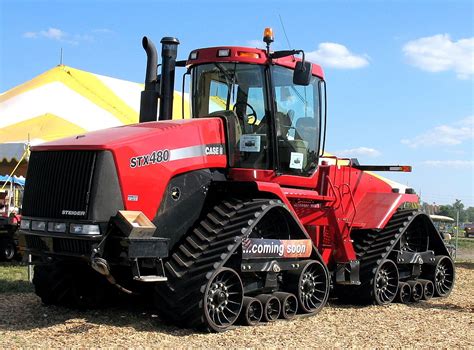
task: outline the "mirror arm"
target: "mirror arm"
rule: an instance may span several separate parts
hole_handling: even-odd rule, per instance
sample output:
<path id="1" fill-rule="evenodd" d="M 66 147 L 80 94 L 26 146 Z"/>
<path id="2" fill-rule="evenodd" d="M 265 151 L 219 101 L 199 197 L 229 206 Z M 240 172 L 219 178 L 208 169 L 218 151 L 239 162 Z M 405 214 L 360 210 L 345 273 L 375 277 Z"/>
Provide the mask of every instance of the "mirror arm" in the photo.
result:
<path id="1" fill-rule="evenodd" d="M 276 59 L 294 55 L 298 54 L 302 54 L 303 58 L 302 59 L 304 63 L 305 59 L 304 50 L 282 50 L 280 51 L 276 51 L 270 54 L 270 58 L 272 59 Z"/>

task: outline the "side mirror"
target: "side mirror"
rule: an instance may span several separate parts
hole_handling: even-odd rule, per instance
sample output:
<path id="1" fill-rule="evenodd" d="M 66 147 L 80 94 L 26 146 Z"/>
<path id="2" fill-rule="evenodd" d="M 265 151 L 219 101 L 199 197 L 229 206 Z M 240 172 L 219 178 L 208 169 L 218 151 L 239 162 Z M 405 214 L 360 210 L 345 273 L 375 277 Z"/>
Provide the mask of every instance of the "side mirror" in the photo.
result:
<path id="1" fill-rule="evenodd" d="M 301 85 L 305 86 L 309 85 L 311 80 L 312 74 L 312 70 L 311 63 L 307 61 L 301 62 L 303 61 L 300 61 L 296 63 L 293 76 L 293 83 L 296 85 Z"/>

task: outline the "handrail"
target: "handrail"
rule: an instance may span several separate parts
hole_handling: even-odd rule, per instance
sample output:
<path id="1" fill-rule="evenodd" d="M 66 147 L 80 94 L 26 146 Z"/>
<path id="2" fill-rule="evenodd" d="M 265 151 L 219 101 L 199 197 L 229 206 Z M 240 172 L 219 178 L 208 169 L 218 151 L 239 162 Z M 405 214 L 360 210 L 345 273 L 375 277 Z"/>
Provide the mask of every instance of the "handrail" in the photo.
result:
<path id="1" fill-rule="evenodd" d="M 340 193 L 341 192 L 337 191 L 330 178 L 329 175 L 326 175 L 326 179 L 327 179 L 331 189 L 333 192 L 336 199 L 334 203 L 334 207 L 336 210 L 340 206 L 342 202 L 342 198 Z M 339 199 L 339 203 L 337 202 Z"/>
<path id="2" fill-rule="evenodd" d="M 352 191 L 351 192 L 350 185 L 346 183 L 345 183 L 341 185 L 343 186 L 347 186 L 349 195 L 350 195 L 351 202 L 354 210 L 354 214 L 350 221 L 349 230 L 350 231 L 352 230 L 353 224 L 356 216 L 357 210 L 357 206 L 356 208 L 355 202 Z"/>

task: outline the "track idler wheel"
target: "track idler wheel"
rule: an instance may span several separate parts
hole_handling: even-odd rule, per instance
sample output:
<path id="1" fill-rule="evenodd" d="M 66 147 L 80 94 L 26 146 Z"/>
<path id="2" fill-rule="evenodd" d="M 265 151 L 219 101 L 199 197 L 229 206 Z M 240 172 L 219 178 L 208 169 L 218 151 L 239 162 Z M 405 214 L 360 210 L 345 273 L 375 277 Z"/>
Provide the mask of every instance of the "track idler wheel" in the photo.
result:
<path id="1" fill-rule="evenodd" d="M 268 322 L 273 322 L 279 317 L 281 309 L 281 305 L 279 300 L 276 296 L 268 294 L 261 294 L 256 297 L 262 304 L 263 306 L 263 315 L 262 320 Z"/>
<path id="2" fill-rule="evenodd" d="M 398 269 L 395 263 L 391 260 L 384 260 L 378 267 L 375 274 L 374 279 L 373 288 L 374 296 L 374 300 L 375 304 L 379 305 L 383 305 L 390 304 L 395 298 L 397 294 L 399 280 L 399 276 Z"/>
<path id="3" fill-rule="evenodd" d="M 291 293 L 279 292 L 275 292 L 273 295 L 277 297 L 279 300 L 281 304 L 281 309 L 280 318 L 286 319 L 287 320 L 291 319 L 295 317 L 298 310 L 298 303 L 297 299 L 295 295 Z"/>
<path id="4" fill-rule="evenodd" d="M 223 331 L 234 324 L 238 318 L 242 308 L 243 302 L 243 287 L 242 282 L 238 274 L 233 270 L 229 268 L 219 268 L 208 281 L 204 295 L 204 320 L 208 327 L 213 330 L 218 332 Z"/>
<path id="5" fill-rule="evenodd" d="M 287 289 L 294 294 L 297 298 L 299 309 L 302 313 L 317 313 L 325 304 L 328 296 L 329 288 L 329 281 L 324 266 L 319 262 L 314 260 L 302 262 L 302 265 L 296 270 L 288 271 Z"/>
<path id="6" fill-rule="evenodd" d="M 238 320 L 238 324 L 250 326 L 254 326 L 258 324 L 262 318 L 263 314 L 263 306 L 260 300 L 256 298 L 248 297 L 243 297 L 243 306 Z"/>
<path id="7" fill-rule="evenodd" d="M 429 280 L 425 280 L 419 279 L 418 281 L 422 284 L 423 288 L 423 294 L 422 298 L 423 300 L 427 300 L 431 299 L 434 295 L 434 284 Z"/>
<path id="8" fill-rule="evenodd" d="M 429 269 L 428 273 L 429 279 L 433 282 L 434 286 L 434 296 L 447 297 L 451 292 L 454 285 L 455 274 L 454 269 L 454 264 L 451 258 L 447 256 L 440 255 L 435 258 L 433 265 L 429 265 Z"/>
<path id="9" fill-rule="evenodd" d="M 411 298 L 411 287 L 408 283 L 404 282 L 399 282 L 398 286 L 398 290 L 396 300 L 397 302 L 405 304 L 409 302 Z"/>
<path id="10" fill-rule="evenodd" d="M 423 296 L 423 285 L 418 281 L 407 281 L 407 282 L 410 286 L 412 291 L 410 300 L 413 302 L 419 302 Z"/>

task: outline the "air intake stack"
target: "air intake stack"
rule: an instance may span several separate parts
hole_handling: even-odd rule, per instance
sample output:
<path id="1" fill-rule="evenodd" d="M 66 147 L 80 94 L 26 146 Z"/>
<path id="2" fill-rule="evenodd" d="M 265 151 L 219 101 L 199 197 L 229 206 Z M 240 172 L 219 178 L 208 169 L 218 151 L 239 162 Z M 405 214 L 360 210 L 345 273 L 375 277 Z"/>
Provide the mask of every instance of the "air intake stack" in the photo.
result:
<path id="1" fill-rule="evenodd" d="M 159 120 L 168 120 L 172 119 L 174 86 L 176 61 L 177 55 L 177 48 L 179 44 L 179 39 L 172 37 L 165 37 L 161 39 L 162 49 L 162 61 L 160 98 L 160 107 Z"/>

